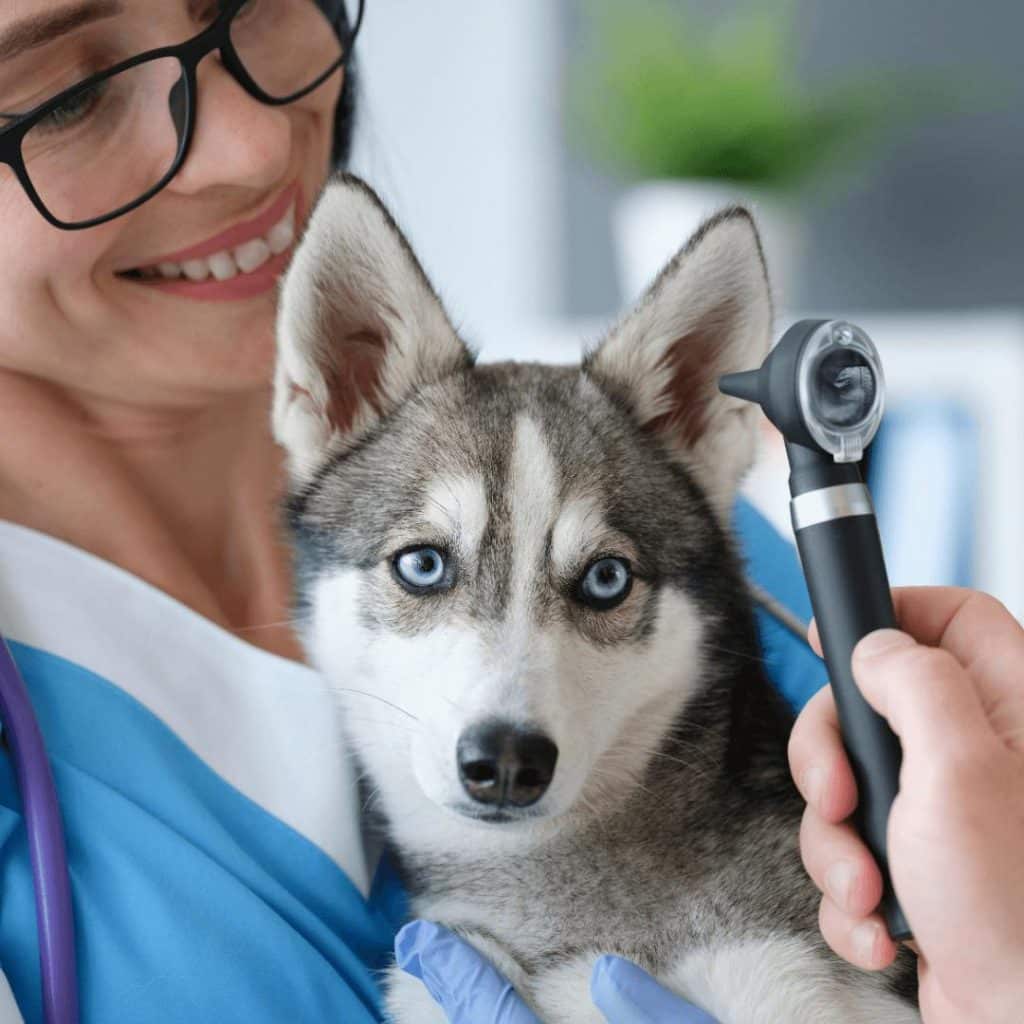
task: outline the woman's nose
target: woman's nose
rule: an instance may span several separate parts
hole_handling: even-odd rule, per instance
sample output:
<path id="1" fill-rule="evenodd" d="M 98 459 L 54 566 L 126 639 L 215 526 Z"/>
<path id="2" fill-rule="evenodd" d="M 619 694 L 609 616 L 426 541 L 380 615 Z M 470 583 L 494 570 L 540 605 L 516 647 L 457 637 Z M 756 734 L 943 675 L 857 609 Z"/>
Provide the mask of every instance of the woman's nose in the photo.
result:
<path id="1" fill-rule="evenodd" d="M 265 105 L 248 94 L 222 65 L 217 54 L 211 54 L 198 66 L 198 93 L 195 104 L 196 120 L 189 152 L 184 164 L 166 188 L 180 194 L 192 195 L 214 186 L 233 185 L 255 188 L 269 188 L 281 182 L 292 160 L 292 122 L 285 108 Z M 173 113 L 174 95 L 169 100 Z"/>

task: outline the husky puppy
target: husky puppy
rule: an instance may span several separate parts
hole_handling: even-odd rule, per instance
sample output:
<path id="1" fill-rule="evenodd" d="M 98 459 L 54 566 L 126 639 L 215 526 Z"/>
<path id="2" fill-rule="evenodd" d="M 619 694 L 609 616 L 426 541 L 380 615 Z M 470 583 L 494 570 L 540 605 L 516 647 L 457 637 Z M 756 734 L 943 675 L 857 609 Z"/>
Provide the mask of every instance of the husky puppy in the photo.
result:
<path id="1" fill-rule="evenodd" d="M 411 894 L 414 914 L 451 926 L 490 958 L 548 1024 L 603 1022 L 588 995 L 592 964 L 603 952 L 624 955 L 726 1024 L 903 1024 L 917 1021 L 913 959 L 905 951 L 885 973 L 862 973 L 832 955 L 817 931 L 818 894 L 801 866 L 797 839 L 803 804 L 789 777 L 786 748 L 792 718 L 766 678 L 729 516 L 738 484 L 755 450 L 756 409 L 717 392 L 717 377 L 761 364 L 772 332 L 770 294 L 756 228 L 744 208 L 727 208 L 707 221 L 662 272 L 643 299 L 578 366 L 476 365 L 404 238 L 371 189 L 353 177 L 329 181 L 282 287 L 273 418 L 275 435 L 286 450 L 292 485 L 287 509 L 300 578 L 299 609 L 309 653 L 343 700 L 345 726 Z M 397 1024 L 427 1024 L 445 1019 L 421 983 L 395 969 L 389 978 L 388 1007 Z"/>

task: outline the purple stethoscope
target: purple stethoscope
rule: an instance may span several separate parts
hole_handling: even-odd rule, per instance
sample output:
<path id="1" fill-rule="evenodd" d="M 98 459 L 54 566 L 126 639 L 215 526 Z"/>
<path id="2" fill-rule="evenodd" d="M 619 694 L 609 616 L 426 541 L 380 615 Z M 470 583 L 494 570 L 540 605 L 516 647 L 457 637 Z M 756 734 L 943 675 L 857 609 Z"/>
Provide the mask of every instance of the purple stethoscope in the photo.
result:
<path id="1" fill-rule="evenodd" d="M 44 1017 L 46 1024 L 77 1024 L 79 1017 L 77 976 L 70 880 L 62 822 L 52 772 L 42 736 L 23 680 L 4 638 L 0 634 L 0 715 L 11 752 L 17 784 L 21 794 L 35 894 Z"/>

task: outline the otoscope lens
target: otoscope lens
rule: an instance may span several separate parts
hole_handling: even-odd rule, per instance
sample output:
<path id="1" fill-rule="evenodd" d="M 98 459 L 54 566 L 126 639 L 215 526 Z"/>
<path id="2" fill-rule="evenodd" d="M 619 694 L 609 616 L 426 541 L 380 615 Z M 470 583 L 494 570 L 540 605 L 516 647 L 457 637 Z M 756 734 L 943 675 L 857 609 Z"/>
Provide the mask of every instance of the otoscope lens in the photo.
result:
<path id="1" fill-rule="evenodd" d="M 859 460 L 878 429 L 883 414 L 885 385 L 884 374 L 877 350 L 868 335 L 858 326 L 845 321 L 822 321 L 805 340 L 799 352 L 797 372 L 797 394 L 801 415 L 811 439 L 824 451 L 832 454 L 837 462 L 853 462 Z"/>
<path id="2" fill-rule="evenodd" d="M 825 424 L 837 428 L 848 427 L 861 422 L 867 417 L 873 406 L 877 386 L 874 373 L 866 357 L 858 351 L 844 348 L 827 351 L 820 360 L 811 377 L 812 399 L 815 411 Z"/>

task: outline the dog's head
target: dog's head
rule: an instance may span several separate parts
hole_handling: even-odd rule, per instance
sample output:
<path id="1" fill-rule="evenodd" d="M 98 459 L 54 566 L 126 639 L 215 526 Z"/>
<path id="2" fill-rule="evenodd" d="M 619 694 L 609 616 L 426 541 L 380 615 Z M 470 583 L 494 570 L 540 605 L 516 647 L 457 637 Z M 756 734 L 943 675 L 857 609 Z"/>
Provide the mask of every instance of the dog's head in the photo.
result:
<path id="1" fill-rule="evenodd" d="M 632 788 L 704 675 L 706 633 L 738 587 L 725 529 L 740 477 L 753 457 L 756 409 L 717 392 L 718 375 L 759 365 L 767 350 L 772 309 L 757 233 L 747 211 L 729 208 L 707 222 L 662 272 L 638 306 L 576 367 L 500 364 L 476 367 L 406 241 L 372 192 L 355 178 L 337 177 L 327 184 L 283 286 L 274 406 L 274 434 L 286 450 L 292 483 L 289 514 L 298 556 L 300 596 L 310 654 L 343 698 L 347 731 L 391 819 L 416 836 L 458 816 L 493 823 L 551 819 Z"/>

